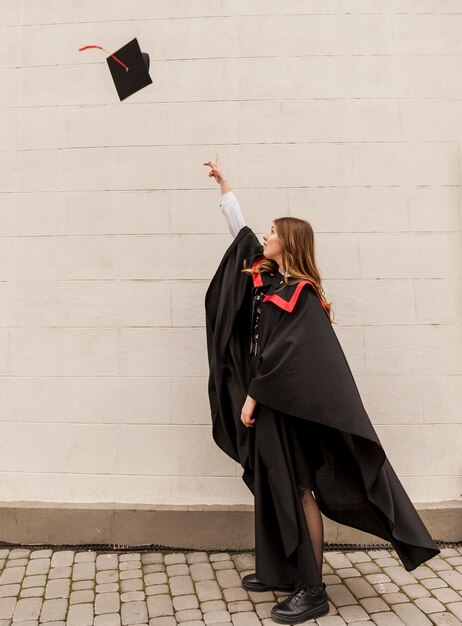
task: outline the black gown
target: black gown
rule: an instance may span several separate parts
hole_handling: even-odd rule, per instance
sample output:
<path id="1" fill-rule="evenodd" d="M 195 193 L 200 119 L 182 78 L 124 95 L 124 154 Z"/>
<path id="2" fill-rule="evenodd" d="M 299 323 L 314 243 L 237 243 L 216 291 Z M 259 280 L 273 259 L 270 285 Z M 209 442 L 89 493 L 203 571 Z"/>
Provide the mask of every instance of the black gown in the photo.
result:
<path id="1" fill-rule="evenodd" d="M 334 521 L 375 535 L 392 543 L 406 570 L 410 571 L 440 552 L 398 479 L 362 403 L 355 381 L 329 318 L 312 284 L 308 281 L 292 285 L 281 285 L 282 274 L 265 272 L 252 276 L 240 272 L 245 258 L 248 267 L 257 265 L 263 258 L 263 248 L 251 229 L 244 225 L 226 251 L 207 290 L 205 301 L 207 344 L 210 375 L 208 385 L 213 437 L 219 447 L 243 467 L 243 479 L 255 498 L 255 545 L 257 578 L 266 584 L 283 585 L 300 581 L 310 585 L 319 584 L 320 579 L 300 497 L 300 488 L 311 489 L 323 514 Z M 258 402 L 254 410 L 255 426 L 247 428 L 239 419 L 247 393 Z"/>

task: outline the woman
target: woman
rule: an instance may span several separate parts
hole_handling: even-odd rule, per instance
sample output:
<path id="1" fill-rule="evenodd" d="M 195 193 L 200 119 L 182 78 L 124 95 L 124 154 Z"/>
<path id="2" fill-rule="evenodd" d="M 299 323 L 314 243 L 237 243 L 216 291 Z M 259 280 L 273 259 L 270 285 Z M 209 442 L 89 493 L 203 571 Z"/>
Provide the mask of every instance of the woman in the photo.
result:
<path id="1" fill-rule="evenodd" d="M 313 231 L 308 222 L 292 217 L 275 218 L 262 246 L 250 228 L 246 226 L 236 199 L 221 170 L 217 155 L 215 163 L 208 161 L 209 173 L 220 184 L 222 196 L 221 206 L 234 240 L 226 252 L 208 288 L 205 299 L 207 343 L 210 372 L 208 387 L 215 443 L 244 468 L 243 479 L 255 497 L 255 534 L 256 572 L 242 578 L 244 588 L 255 591 L 275 589 L 293 592 L 272 609 L 272 619 L 278 623 L 295 624 L 328 613 L 327 593 L 322 578 L 323 528 L 320 511 L 336 522 L 368 532 L 391 542 L 407 570 L 411 570 L 440 552 L 420 518 L 395 473 L 365 410 L 345 356 L 332 326 L 330 303 L 325 298 L 315 260 Z"/>

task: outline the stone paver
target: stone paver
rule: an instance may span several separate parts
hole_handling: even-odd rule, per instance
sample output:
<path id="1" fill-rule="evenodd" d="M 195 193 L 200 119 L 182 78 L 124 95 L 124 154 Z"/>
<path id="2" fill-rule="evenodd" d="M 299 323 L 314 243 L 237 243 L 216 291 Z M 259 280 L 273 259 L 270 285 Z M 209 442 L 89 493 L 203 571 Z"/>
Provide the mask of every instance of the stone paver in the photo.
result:
<path id="1" fill-rule="evenodd" d="M 419 608 L 414 604 L 412 603 L 394 604 L 393 609 L 394 611 L 406 625 L 413 626 L 431 626 L 431 622 Z"/>
<path id="2" fill-rule="evenodd" d="M 145 602 L 135 601 L 137 602 L 130 602 L 121 604 L 121 619 L 122 625 L 130 625 L 145 624 L 148 619 L 148 614 L 147 607 Z"/>
<path id="3" fill-rule="evenodd" d="M 72 565 L 74 560 L 74 552 L 68 550 L 66 551 L 59 551 L 52 554 L 51 561 L 51 567 L 53 568 L 64 567 L 68 567 Z"/>
<path id="4" fill-rule="evenodd" d="M 387 603 L 385 602 L 383 598 L 377 597 L 371 598 L 363 598 L 359 600 L 360 604 L 365 610 L 368 614 L 373 615 L 373 613 L 383 611 L 388 609 Z M 405 599 L 408 600 L 404 594 L 401 600 Z"/>
<path id="5" fill-rule="evenodd" d="M 111 614 L 106 614 L 95 616 L 94 621 L 94 626 L 120 626 L 121 622 L 119 613 L 115 613 Z"/>
<path id="6" fill-rule="evenodd" d="M 89 603 L 87 604 L 76 604 L 69 607 L 68 615 L 66 621 L 67 626 L 93 626 L 93 605 Z"/>
<path id="7" fill-rule="evenodd" d="M 377 596 L 377 592 L 375 590 L 368 581 L 363 578 L 349 578 L 345 580 L 345 584 L 352 593 L 357 598 L 373 597 Z"/>
<path id="8" fill-rule="evenodd" d="M 168 594 L 170 591 L 169 586 L 166 584 L 163 584 L 159 585 L 155 585 L 149 586 L 145 588 L 145 592 L 147 596 L 157 595 L 164 594 Z"/>
<path id="9" fill-rule="evenodd" d="M 26 599 L 21 599 L 17 602 L 13 616 L 13 621 L 18 622 L 28 620 L 35 620 L 39 618 L 40 613 L 42 605 L 42 598 L 28 598 Z"/>
<path id="10" fill-rule="evenodd" d="M 169 581 L 171 592 L 174 596 L 179 595 L 190 594 L 194 592 L 193 582 L 190 576 L 174 576 L 169 578 Z"/>
<path id="11" fill-rule="evenodd" d="M 368 562 L 360 562 L 355 564 L 356 569 L 363 575 L 377 573 L 385 573 L 381 569 L 377 564 L 376 562 L 372 561 Z"/>
<path id="12" fill-rule="evenodd" d="M 87 590 L 78 590 L 74 591 L 70 594 L 70 598 L 69 600 L 70 604 L 80 604 L 93 603 L 95 595 L 93 590 L 89 589 Z"/>
<path id="13" fill-rule="evenodd" d="M 33 549 L 0 549 L 0 626 L 269 626 L 275 624 L 271 617 L 271 607 L 288 595 L 277 591 L 249 592 L 242 588 L 241 577 L 256 570 L 254 552 L 233 553 L 196 551 L 186 552 L 109 552 Z M 441 554 L 410 572 L 406 571 L 394 550 L 382 549 L 351 551 L 324 551 L 323 577 L 329 597 L 329 614 L 304 623 L 322 626 L 462 626 L 462 547 L 442 549 Z"/>
<path id="14" fill-rule="evenodd" d="M 389 611 L 381 613 L 380 612 L 373 614 L 373 619 L 374 623 L 378 626 L 403 626 L 404 622 L 394 613 Z"/>
<path id="15" fill-rule="evenodd" d="M 96 570 L 116 570 L 119 563 L 119 559 L 117 554 L 101 554 L 96 557 Z"/>
<path id="16" fill-rule="evenodd" d="M 20 593 L 21 586 L 18 582 L 17 584 L 5 585 L 1 585 L 0 588 L 0 598 L 11 596 L 10 597 L 16 596 Z"/>
<path id="17" fill-rule="evenodd" d="M 122 580 L 120 583 L 120 588 L 121 592 L 125 592 L 138 591 L 142 590 L 144 587 L 142 579 L 131 579 L 127 580 Z"/>
<path id="18" fill-rule="evenodd" d="M 20 567 L 12 567 L 4 569 L 0 576 L 0 585 L 6 584 L 10 584 L 19 582 L 23 579 L 26 567 L 22 566 Z"/>
<path id="19" fill-rule="evenodd" d="M 70 589 L 70 579 L 54 579 L 48 581 L 45 590 L 45 599 L 54 598 L 64 598 L 69 597 Z"/>
<path id="20" fill-rule="evenodd" d="M 100 571 L 96 573 L 96 582 L 99 583 L 111 583 L 118 582 L 119 577 L 118 575 L 118 571 L 116 570 L 109 570 L 107 571 Z"/>
<path id="21" fill-rule="evenodd" d="M 33 587 L 44 587 L 46 583 L 46 579 L 47 579 L 46 575 L 36 575 L 34 576 L 27 576 L 23 578 L 22 583 L 22 588 Z"/>
<path id="22" fill-rule="evenodd" d="M 348 605 L 352 605 L 356 604 L 355 598 L 347 588 L 342 584 L 335 584 L 329 586 L 328 594 L 330 598 L 336 607 Z"/>
<path id="23" fill-rule="evenodd" d="M 84 580 L 93 579 L 95 576 L 95 562 L 76 562 L 74 565 L 72 575 L 73 580 Z"/>
<path id="24" fill-rule="evenodd" d="M 215 579 L 214 569 L 209 563 L 201 562 L 199 563 L 195 563 L 190 565 L 190 571 L 193 581 L 211 580 Z"/>
<path id="25" fill-rule="evenodd" d="M 52 621 L 63 620 L 65 619 L 68 605 L 68 601 L 65 599 L 50 599 L 43 602 L 40 618 L 41 623 Z"/>
<path id="26" fill-rule="evenodd" d="M 84 580 L 80 581 L 73 581 L 72 584 L 72 589 L 75 590 L 82 590 L 93 589 L 95 586 L 95 582 L 92 580 Z"/>
<path id="27" fill-rule="evenodd" d="M 19 595 L 20 598 L 43 597 L 45 591 L 41 588 L 25 588 L 27 589 L 22 589 Z"/>
<path id="28" fill-rule="evenodd" d="M 17 602 L 16 598 L 12 597 L 7 597 L 9 598 L 4 598 L 0 599 L 0 620 L 6 620 L 12 618 Z"/>
<path id="29" fill-rule="evenodd" d="M 71 566 L 65 566 L 61 567 L 51 568 L 48 573 L 48 579 L 54 579 L 59 578 L 63 579 L 66 578 L 70 578 L 72 570 Z"/>
<path id="30" fill-rule="evenodd" d="M 161 594 L 152 596 L 147 599 L 147 607 L 150 618 L 169 615 L 173 615 L 174 613 L 173 605 L 171 596 L 167 594 Z"/>
<path id="31" fill-rule="evenodd" d="M 26 570 L 26 574 L 29 575 L 45 574 L 49 572 L 50 566 L 50 558 L 38 558 L 33 560 L 30 560 Z"/>
<path id="32" fill-rule="evenodd" d="M 74 559 L 75 563 L 90 562 L 95 562 L 96 560 L 96 552 L 92 551 L 87 551 L 83 552 L 77 552 L 74 557 Z"/>
<path id="33" fill-rule="evenodd" d="M 447 612 L 442 613 L 435 613 L 432 617 L 436 626 L 460 626 L 461 622 L 453 615 Z"/>
<path id="34" fill-rule="evenodd" d="M 120 598 L 119 593 L 115 592 L 107 593 L 97 594 L 95 602 L 95 614 L 114 613 L 118 612 L 120 607 Z"/>
<path id="35" fill-rule="evenodd" d="M 236 613 L 232 615 L 232 622 L 233 626 L 259 626 L 261 623 L 256 612 L 251 612 L 245 611 L 247 612 Z"/>

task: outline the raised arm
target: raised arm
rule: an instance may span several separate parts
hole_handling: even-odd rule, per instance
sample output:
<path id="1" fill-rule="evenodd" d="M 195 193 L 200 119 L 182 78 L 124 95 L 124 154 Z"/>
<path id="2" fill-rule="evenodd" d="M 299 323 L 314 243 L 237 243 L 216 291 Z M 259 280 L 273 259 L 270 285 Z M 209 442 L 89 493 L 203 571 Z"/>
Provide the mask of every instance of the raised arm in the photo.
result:
<path id="1" fill-rule="evenodd" d="M 208 175 L 214 177 L 220 185 L 221 195 L 220 207 L 225 218 L 231 234 L 235 237 L 241 229 L 246 224 L 238 202 L 234 194 L 228 181 L 224 176 L 220 169 L 219 158 L 217 153 L 215 163 L 208 161 L 203 164 L 212 168 Z"/>

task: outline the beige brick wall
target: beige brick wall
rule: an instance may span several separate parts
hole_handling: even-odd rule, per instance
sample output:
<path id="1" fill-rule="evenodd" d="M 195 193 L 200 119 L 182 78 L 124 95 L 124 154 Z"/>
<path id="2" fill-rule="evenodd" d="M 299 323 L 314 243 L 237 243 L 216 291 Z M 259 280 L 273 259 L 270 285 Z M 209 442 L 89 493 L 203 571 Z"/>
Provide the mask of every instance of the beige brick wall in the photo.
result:
<path id="1" fill-rule="evenodd" d="M 309 219 L 317 232 L 318 259 L 329 298 L 334 301 L 339 336 L 371 418 L 395 468 L 415 503 L 457 499 L 461 489 L 462 393 L 460 185 L 462 122 L 462 8 L 459 0 L 294 0 L 286 3 L 273 0 L 165 0 L 95 1 L 7 0 L 0 4 L 0 390 L 0 500 L 7 501 L 178 503 L 252 503 L 252 498 L 241 478 L 241 468 L 222 453 L 212 441 L 207 392 L 207 370 L 203 302 L 206 286 L 231 239 L 218 206 L 219 190 L 201 163 L 219 153 L 249 225 L 261 236 L 275 217 L 288 214 Z M 120 104 L 101 54 L 76 50 L 92 42 L 115 50 L 136 35 L 150 56 L 153 85 Z"/>

